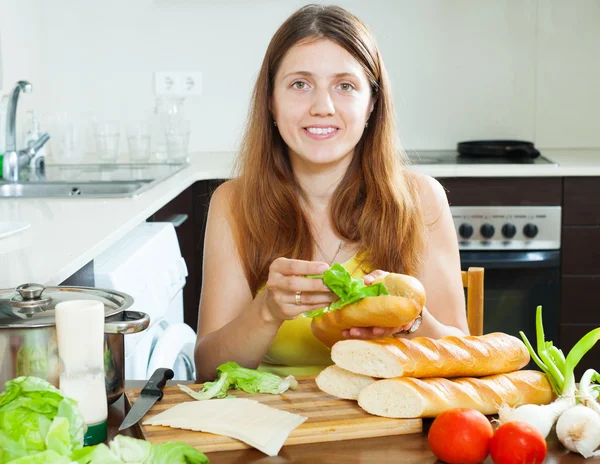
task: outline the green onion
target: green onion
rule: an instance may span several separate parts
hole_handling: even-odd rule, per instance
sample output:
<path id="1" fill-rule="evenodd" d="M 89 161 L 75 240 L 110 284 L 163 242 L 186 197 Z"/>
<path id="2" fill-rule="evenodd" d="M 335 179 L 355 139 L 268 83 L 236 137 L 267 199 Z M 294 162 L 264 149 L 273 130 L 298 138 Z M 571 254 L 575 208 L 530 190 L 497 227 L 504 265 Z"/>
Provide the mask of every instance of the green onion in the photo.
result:
<path id="1" fill-rule="evenodd" d="M 552 377 L 560 392 L 564 392 L 564 376 L 553 360 L 548 350 L 548 346 L 549 346 L 545 340 L 542 318 L 542 306 L 538 306 L 536 312 L 536 326 L 537 340 L 538 354 L 546 366 L 548 371 L 547 374 Z"/>
<path id="2" fill-rule="evenodd" d="M 577 365 L 585 354 L 593 347 L 600 338 L 600 328 L 596 328 L 589 332 L 576 343 L 575 346 L 571 349 L 566 358 L 564 371 L 565 375 L 565 384 L 563 392 L 567 394 L 571 392 L 575 393 L 575 380 L 574 371 Z"/>
<path id="3" fill-rule="evenodd" d="M 546 342 L 551 344 L 548 348 L 549 353 L 552 359 L 561 372 L 564 372 L 565 364 L 565 357 L 562 351 L 556 347 L 552 345 L 552 342 Z"/>

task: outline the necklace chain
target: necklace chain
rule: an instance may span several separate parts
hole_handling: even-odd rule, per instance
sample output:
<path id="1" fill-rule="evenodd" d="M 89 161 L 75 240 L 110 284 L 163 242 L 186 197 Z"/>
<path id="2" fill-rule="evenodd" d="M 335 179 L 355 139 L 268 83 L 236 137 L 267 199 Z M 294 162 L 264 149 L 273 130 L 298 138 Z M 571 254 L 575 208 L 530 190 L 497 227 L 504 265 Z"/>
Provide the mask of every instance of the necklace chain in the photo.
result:
<path id="1" fill-rule="evenodd" d="M 317 241 L 315 239 L 315 245 L 316 245 L 318 249 L 325 258 L 330 266 L 332 265 L 335 260 L 344 244 L 344 240 L 340 240 L 337 250 L 332 259 L 330 261 L 327 255 L 323 250 Z"/>

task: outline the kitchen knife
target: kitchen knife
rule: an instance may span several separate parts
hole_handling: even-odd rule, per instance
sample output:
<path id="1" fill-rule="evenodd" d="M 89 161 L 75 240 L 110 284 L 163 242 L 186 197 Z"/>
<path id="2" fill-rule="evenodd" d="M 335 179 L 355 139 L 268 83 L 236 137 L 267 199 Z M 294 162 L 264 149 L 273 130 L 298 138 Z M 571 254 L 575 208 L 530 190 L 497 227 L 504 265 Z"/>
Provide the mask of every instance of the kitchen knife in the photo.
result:
<path id="1" fill-rule="evenodd" d="M 171 369 L 165 368 L 160 368 L 155 370 L 151 377 L 142 390 L 139 396 L 128 413 L 118 430 L 121 431 L 137 423 L 150 409 L 153 405 L 163 397 L 163 388 L 168 380 L 174 378 L 174 373 Z"/>

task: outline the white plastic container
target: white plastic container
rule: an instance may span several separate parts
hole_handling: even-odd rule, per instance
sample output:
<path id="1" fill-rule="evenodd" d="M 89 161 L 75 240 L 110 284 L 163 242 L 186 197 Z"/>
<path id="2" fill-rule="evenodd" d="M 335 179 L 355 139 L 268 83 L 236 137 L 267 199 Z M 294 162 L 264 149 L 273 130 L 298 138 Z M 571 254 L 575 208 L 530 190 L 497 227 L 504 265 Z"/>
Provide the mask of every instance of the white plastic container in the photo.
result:
<path id="1" fill-rule="evenodd" d="M 92 445 L 105 441 L 107 434 L 107 399 L 105 385 L 104 360 L 104 332 L 105 314 L 103 302 L 88 300 L 73 300 L 59 303 L 55 306 L 55 313 L 59 356 L 61 364 L 59 386 L 65 395 L 77 401 L 78 405 L 88 429 L 84 438 L 84 445 Z"/>

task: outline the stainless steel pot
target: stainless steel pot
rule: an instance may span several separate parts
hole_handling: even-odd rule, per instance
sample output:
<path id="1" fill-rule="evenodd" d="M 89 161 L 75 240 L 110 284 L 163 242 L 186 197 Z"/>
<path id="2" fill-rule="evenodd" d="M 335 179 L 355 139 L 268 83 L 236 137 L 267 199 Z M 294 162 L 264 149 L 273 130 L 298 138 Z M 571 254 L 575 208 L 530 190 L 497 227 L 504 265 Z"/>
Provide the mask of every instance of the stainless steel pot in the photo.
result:
<path id="1" fill-rule="evenodd" d="M 109 404 L 115 402 L 123 394 L 124 374 L 124 335 L 143 331 L 149 326 L 150 318 L 146 313 L 126 310 L 133 304 L 133 298 L 127 294 L 115 291 L 88 287 L 46 287 L 40 284 L 23 284 L 15 289 L 0 290 L 0 392 L 5 381 L 15 377 L 32 375 L 46 379 L 55 386 L 59 386 L 60 369 L 54 307 L 62 301 L 91 299 L 101 301 L 105 307 L 105 349 L 104 354 L 106 391 Z"/>

